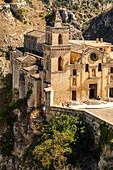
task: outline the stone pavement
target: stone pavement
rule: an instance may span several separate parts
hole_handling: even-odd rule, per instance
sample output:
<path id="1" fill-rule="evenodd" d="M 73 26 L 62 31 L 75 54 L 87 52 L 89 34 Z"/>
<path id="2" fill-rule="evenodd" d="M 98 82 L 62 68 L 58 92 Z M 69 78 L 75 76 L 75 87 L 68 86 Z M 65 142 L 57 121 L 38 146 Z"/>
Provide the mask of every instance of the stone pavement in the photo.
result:
<path id="1" fill-rule="evenodd" d="M 113 102 L 106 102 L 106 104 L 94 105 L 89 105 L 82 103 L 84 104 L 73 105 L 72 107 L 71 104 L 68 108 L 76 110 L 83 110 L 87 112 L 96 117 L 100 118 L 101 120 L 105 120 L 104 121 L 109 123 L 113 125 Z M 63 108 L 67 108 L 65 105 Z M 56 106 L 59 107 L 63 107 L 61 106 Z"/>
<path id="2" fill-rule="evenodd" d="M 113 125 L 113 107 L 109 108 L 105 108 L 101 109 L 103 108 L 99 109 L 83 109 L 86 111 L 96 116 L 97 117 L 101 118 L 101 119 L 106 121 L 107 122 L 108 122 Z"/>

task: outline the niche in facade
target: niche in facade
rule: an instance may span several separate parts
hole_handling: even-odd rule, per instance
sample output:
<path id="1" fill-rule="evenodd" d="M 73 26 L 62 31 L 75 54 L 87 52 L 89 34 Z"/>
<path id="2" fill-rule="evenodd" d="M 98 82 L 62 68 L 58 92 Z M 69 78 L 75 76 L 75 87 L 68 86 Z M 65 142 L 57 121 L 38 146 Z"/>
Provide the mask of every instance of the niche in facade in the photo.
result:
<path id="1" fill-rule="evenodd" d="M 96 71 L 93 67 L 92 72 L 92 76 L 96 76 Z"/>
<path id="2" fill-rule="evenodd" d="M 76 78 L 73 78 L 72 85 L 73 86 L 77 85 L 76 84 Z"/>

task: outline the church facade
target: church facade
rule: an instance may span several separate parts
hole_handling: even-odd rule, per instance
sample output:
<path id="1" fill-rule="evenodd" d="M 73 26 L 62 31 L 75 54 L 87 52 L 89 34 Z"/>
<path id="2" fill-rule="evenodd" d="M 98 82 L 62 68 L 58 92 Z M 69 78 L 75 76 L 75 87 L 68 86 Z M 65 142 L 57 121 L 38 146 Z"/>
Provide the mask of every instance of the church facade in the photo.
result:
<path id="1" fill-rule="evenodd" d="M 103 42 L 103 39 L 99 40 L 97 37 L 96 41 L 82 40 L 69 40 L 69 31 L 68 27 L 62 26 L 62 22 L 58 11 L 57 9 L 54 27 L 46 26 L 46 32 L 34 31 L 27 33 L 24 37 L 24 48 L 18 48 L 10 53 L 10 71 L 12 75 L 13 88 L 18 90 L 20 99 L 25 97 L 28 91 L 32 88 L 32 93 L 28 102 L 28 107 L 30 108 L 34 107 L 36 108 L 42 105 L 46 106 L 46 107 L 54 105 L 60 105 L 67 102 L 76 102 L 76 100 L 81 101 L 86 101 L 90 99 L 96 99 L 98 96 L 105 100 L 113 97 L 113 58 L 112 45 L 111 43 Z"/>

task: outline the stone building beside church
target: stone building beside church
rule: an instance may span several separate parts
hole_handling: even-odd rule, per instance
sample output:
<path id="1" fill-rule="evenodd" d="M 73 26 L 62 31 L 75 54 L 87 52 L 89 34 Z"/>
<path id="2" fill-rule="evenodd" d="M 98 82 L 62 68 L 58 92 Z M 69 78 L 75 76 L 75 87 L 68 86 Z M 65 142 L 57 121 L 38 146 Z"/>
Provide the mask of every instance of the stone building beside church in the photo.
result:
<path id="1" fill-rule="evenodd" d="M 28 107 L 31 108 L 33 107 L 36 108 L 42 105 L 48 106 L 53 105 L 60 105 L 66 102 L 76 102 L 76 100 L 85 101 L 94 98 L 100 97 L 105 100 L 113 97 L 113 58 L 112 45 L 111 43 L 103 42 L 103 39 L 99 40 L 97 37 L 96 41 L 74 40 L 69 40 L 69 31 L 68 27 L 62 26 L 62 22 L 58 11 L 57 9 L 54 25 L 53 27 L 47 26 L 45 32 L 37 31 L 32 31 L 28 33 L 24 36 L 24 47 L 18 48 L 10 53 L 10 71 L 12 75 L 13 88 L 17 89 L 19 93 L 19 99 L 24 98 L 29 90 L 32 89 L 32 93 L 28 102 Z"/>

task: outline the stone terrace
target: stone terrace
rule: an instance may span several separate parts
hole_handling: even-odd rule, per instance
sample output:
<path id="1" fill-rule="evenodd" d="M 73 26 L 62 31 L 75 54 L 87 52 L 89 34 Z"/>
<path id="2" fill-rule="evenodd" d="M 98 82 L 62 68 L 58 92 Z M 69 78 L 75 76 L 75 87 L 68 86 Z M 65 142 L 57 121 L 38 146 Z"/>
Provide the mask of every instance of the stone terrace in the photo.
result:
<path id="1" fill-rule="evenodd" d="M 101 109 L 103 108 L 99 109 L 86 109 L 84 110 L 96 116 L 97 117 L 98 117 L 106 122 L 108 122 L 113 125 L 113 107 L 111 108 L 105 108 Z"/>

